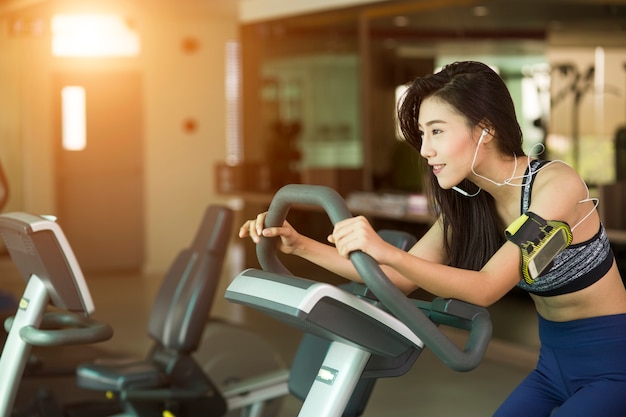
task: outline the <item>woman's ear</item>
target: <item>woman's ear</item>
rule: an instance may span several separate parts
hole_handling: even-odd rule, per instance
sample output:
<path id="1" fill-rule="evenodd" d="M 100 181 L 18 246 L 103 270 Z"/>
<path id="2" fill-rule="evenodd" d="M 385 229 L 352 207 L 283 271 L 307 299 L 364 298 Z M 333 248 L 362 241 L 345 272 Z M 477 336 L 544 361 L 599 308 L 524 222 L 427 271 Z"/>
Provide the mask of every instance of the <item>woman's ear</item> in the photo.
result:
<path id="1" fill-rule="evenodd" d="M 492 140 L 494 136 L 492 126 L 488 125 L 482 123 L 477 126 L 481 129 L 478 144 L 484 143 L 488 143 Z"/>

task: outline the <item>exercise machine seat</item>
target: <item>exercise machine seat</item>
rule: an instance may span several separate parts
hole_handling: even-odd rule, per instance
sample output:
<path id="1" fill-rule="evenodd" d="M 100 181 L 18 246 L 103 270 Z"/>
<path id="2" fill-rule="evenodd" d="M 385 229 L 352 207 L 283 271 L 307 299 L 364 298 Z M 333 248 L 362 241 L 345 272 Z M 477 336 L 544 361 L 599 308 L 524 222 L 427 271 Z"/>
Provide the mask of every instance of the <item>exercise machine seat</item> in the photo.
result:
<path id="1" fill-rule="evenodd" d="M 205 401 L 207 396 L 213 398 L 212 410 L 225 408 L 225 403 L 211 382 L 191 355 L 198 347 L 220 277 L 224 258 L 232 233 L 233 212 L 225 206 L 210 205 L 206 210 L 200 226 L 190 247 L 182 250 L 174 260 L 159 289 L 149 317 L 148 334 L 154 341 L 154 345 L 144 360 L 123 362 L 106 360 L 80 365 L 77 370 L 77 383 L 80 387 L 116 393 L 123 400 L 131 403 L 135 400 L 142 402 L 191 399 Z"/>

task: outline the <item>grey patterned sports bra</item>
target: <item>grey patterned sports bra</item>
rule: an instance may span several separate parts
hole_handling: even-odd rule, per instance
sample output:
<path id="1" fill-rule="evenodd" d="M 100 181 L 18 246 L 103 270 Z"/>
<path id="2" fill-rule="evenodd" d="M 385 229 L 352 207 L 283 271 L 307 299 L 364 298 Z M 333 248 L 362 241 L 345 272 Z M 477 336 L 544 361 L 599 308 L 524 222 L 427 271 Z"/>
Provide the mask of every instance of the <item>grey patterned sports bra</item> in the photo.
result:
<path id="1" fill-rule="evenodd" d="M 531 285 L 522 279 L 517 286 L 533 294 L 541 296 L 555 296 L 574 292 L 586 288 L 601 279 L 609 270 L 613 263 L 614 257 L 608 237 L 602 224 L 600 224 L 599 231 L 589 240 L 575 244 L 569 246 L 554 258 L 552 266 L 545 272 L 538 276 L 536 280 Z M 549 161 L 537 160 L 532 160 L 524 176 L 528 179 L 522 188 L 521 213 L 528 211 L 530 205 L 532 188 L 537 171 Z"/>

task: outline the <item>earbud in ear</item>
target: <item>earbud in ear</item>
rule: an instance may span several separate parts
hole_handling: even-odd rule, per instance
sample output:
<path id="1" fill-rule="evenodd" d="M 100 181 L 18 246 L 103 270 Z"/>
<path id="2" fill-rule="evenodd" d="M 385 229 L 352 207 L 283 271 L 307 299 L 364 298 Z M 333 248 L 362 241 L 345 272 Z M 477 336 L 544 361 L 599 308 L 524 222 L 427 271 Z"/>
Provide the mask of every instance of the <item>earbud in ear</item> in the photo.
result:
<path id="1" fill-rule="evenodd" d="M 484 128 L 482 131 L 481 136 L 479 138 L 478 144 L 479 146 L 482 142 L 485 136 L 489 133 L 489 129 L 488 128 Z"/>

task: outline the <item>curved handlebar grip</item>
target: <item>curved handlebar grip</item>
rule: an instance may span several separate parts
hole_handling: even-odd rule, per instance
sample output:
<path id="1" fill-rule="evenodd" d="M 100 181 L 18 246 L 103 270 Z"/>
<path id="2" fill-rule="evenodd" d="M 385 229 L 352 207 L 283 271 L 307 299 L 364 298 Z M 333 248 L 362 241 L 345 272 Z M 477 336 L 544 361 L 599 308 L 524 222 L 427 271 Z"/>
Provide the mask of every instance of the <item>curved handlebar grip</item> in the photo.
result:
<path id="1" fill-rule="evenodd" d="M 101 342 L 111 338 L 113 334 L 112 328 L 107 324 L 94 321 L 87 318 L 70 313 L 47 313 L 43 318 L 42 325 L 45 329 L 37 328 L 33 326 L 26 326 L 20 329 L 19 333 L 21 338 L 30 345 L 41 346 L 55 346 L 75 344 L 87 344 Z"/>
<path id="2" fill-rule="evenodd" d="M 492 326 L 487 309 L 477 309 L 477 313 L 472 317 L 469 337 L 463 351 L 458 347 L 418 308 L 394 285 L 390 281 L 373 258 L 365 253 L 358 251 L 350 253 L 350 259 L 365 283 L 388 310 L 414 332 L 436 356 L 450 368 L 457 371 L 468 371 L 475 368 L 482 360 L 492 334 Z M 343 198 L 334 190 L 326 186 L 290 184 L 283 187 L 276 193 L 271 203 L 265 220 L 267 227 L 281 226 L 285 219 L 292 204 L 319 205 L 325 210 L 333 224 L 352 216 Z M 257 246 L 257 255 L 262 268 L 271 272 L 286 274 L 292 274 L 280 261 L 277 256 L 273 239 L 263 238 Z"/>
<path id="3" fill-rule="evenodd" d="M 370 256 L 362 252 L 353 252 L 350 256 L 352 262 L 368 287 L 388 310 L 414 332 L 435 355 L 450 368 L 456 371 L 468 371 L 474 369 L 481 362 L 491 337 L 492 329 L 492 324 L 486 309 L 480 309 L 471 319 L 469 336 L 464 351 L 460 349 L 419 309 L 387 278 L 378 265 Z"/>
<path id="4" fill-rule="evenodd" d="M 333 224 L 352 216 L 343 198 L 334 190 L 328 187 L 316 185 L 289 184 L 283 187 L 274 195 L 265 219 L 265 227 L 271 227 L 282 226 L 292 205 L 297 204 L 320 206 L 325 210 Z M 292 275 L 290 271 L 286 268 L 278 258 L 275 248 L 275 242 L 277 238 L 262 238 L 256 248 L 257 257 L 262 268 L 271 272 Z"/>

